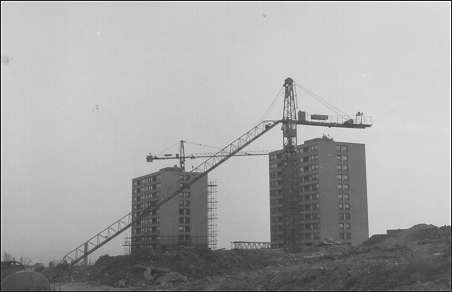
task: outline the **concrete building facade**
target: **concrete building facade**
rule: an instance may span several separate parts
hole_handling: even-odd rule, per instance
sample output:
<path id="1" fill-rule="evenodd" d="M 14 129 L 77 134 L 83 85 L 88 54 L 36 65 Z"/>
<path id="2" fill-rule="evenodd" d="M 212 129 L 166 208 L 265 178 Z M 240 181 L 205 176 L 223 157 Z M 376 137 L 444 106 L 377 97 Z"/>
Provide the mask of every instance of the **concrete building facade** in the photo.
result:
<path id="1" fill-rule="evenodd" d="M 138 249 L 163 248 L 174 246 L 187 245 L 204 248 L 208 248 L 208 178 L 205 176 L 193 184 L 188 191 L 184 191 L 155 211 L 132 226 L 131 247 L 132 253 Z M 179 187 L 183 181 L 189 181 L 192 173 L 185 172 L 177 167 L 166 167 L 157 172 L 132 179 L 132 215 L 134 219 L 139 210 L 150 206 L 151 202 L 155 200 L 159 200 L 169 195 Z"/>
<path id="2" fill-rule="evenodd" d="M 324 136 L 325 137 L 308 140 L 303 144 L 296 147 L 296 153 L 292 159 L 297 159 L 295 171 L 298 179 L 293 187 L 296 188 L 297 200 L 291 203 L 290 209 L 296 209 L 296 232 L 297 244 L 307 246 L 318 244 L 322 239 L 330 239 L 356 245 L 369 238 L 368 221 L 365 150 L 365 144 L 338 142 Z M 284 222 L 286 206 L 284 192 L 285 185 L 283 150 L 277 150 L 269 154 L 271 234 L 272 247 L 280 248 L 285 246 L 286 227 Z"/>

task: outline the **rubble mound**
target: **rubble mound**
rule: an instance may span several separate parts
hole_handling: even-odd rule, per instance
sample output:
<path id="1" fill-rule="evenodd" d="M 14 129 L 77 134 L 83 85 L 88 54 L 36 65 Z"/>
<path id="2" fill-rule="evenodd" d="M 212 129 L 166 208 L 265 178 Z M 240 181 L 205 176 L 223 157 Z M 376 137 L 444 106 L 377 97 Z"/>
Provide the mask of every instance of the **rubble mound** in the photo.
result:
<path id="1" fill-rule="evenodd" d="M 207 250 L 185 249 L 168 251 L 161 253 L 143 252 L 129 256 L 101 256 L 93 266 L 85 267 L 83 273 L 80 267 L 74 267 L 72 277 L 77 273 L 87 274 L 92 282 L 129 290 L 207 290 L 382 290 L 443 290 L 450 291 L 451 283 L 451 226 L 436 227 L 432 225 L 420 224 L 407 229 L 392 230 L 387 234 L 374 236 L 358 247 L 336 244 L 306 248 L 298 253 L 287 253 L 279 249 L 251 250 Z"/>

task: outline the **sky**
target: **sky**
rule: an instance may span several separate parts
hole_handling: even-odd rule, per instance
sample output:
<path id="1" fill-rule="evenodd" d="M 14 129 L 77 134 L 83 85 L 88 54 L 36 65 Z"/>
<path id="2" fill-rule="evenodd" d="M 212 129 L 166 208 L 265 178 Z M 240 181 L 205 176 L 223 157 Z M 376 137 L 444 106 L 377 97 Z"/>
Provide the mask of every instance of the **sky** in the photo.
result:
<path id="1" fill-rule="evenodd" d="M 450 226 L 450 119 L 451 19 L 449 2 L 324 3 L 320 2 L 287 3 L 242 3 L 50 2 L 1 2 L 2 69 L 1 248 L 4 252 L 42 262 L 57 259 L 131 210 L 131 179 L 177 163 L 173 161 L 145 162 L 147 153 L 157 153 L 182 139 L 208 145 L 223 146 L 244 133 L 263 119 L 280 119 L 282 115 L 282 96 L 270 107 L 286 77 L 290 77 L 344 111 L 353 114 L 360 111 L 373 118 L 373 126 L 365 130 L 324 128 L 303 126 L 298 128 L 298 142 L 328 134 L 337 141 L 365 143 L 370 236 L 394 228 L 407 228 L 420 223 Z M 218 247 L 230 248 L 230 241 L 270 241 L 268 157 L 233 157 L 208 176 L 218 182 Z M 282 132 L 276 127 L 245 150 L 275 150 L 282 148 Z M 332 114 L 311 97 L 298 90 L 299 107 L 309 112 Z M 131 235 L 127 232 L 97 251 L 92 258 L 105 254 L 122 254 L 124 238 Z M 186 153 L 213 151 L 201 146 L 186 145 Z M 175 145 L 166 152 L 177 153 Z"/>

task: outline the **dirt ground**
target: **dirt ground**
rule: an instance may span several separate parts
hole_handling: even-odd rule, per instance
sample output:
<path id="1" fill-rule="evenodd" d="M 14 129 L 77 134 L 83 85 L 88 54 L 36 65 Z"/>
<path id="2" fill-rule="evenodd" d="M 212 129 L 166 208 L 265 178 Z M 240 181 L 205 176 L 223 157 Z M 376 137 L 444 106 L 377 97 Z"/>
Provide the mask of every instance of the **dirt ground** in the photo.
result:
<path id="1" fill-rule="evenodd" d="M 163 254 L 144 254 L 133 256 L 100 257 L 94 266 L 84 267 L 58 267 L 53 271 L 47 271 L 54 290 L 65 291 L 70 290 L 121 291 L 188 290 L 380 290 L 430 290 L 451 291 L 451 233 L 450 226 L 436 227 L 432 225 L 421 224 L 391 236 L 375 236 L 357 247 L 338 245 L 313 247 L 296 254 L 286 253 L 282 250 L 229 250 L 207 251 L 185 250 L 174 251 Z"/>

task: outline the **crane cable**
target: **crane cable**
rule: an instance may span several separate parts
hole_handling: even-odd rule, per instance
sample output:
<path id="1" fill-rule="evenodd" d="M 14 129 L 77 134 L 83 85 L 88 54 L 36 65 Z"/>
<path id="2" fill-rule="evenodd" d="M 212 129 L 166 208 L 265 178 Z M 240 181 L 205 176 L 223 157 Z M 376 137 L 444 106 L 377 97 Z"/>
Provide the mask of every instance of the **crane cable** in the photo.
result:
<path id="1" fill-rule="evenodd" d="M 263 115 L 259 118 L 259 122 L 264 120 L 265 118 L 270 112 L 273 108 L 276 102 L 279 98 L 283 88 L 285 87 L 281 86 L 278 91 L 276 95 L 271 103 L 265 111 Z"/>
<path id="2" fill-rule="evenodd" d="M 294 82 L 297 87 L 298 87 L 309 95 L 315 99 L 320 103 L 329 109 L 337 114 L 347 115 L 347 113 L 343 111 L 339 108 L 331 104 L 324 98 L 305 87 L 298 83 Z"/>
<path id="3" fill-rule="evenodd" d="M 176 142 L 176 143 L 169 146 L 158 152 L 157 153 L 156 155 L 164 154 L 162 153 L 165 152 L 171 148 L 177 145 L 179 145 L 179 142 Z"/>

